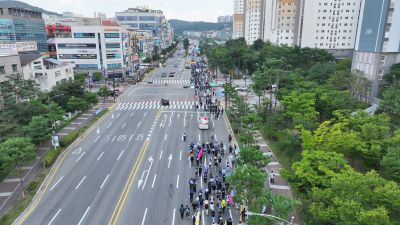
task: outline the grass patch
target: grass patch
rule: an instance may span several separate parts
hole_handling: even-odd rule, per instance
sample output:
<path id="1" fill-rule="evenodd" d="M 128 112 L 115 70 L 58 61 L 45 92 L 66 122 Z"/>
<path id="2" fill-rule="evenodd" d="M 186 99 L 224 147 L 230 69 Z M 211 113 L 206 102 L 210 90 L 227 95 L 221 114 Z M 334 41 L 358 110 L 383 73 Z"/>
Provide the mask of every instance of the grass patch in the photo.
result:
<path id="1" fill-rule="evenodd" d="M 40 186 L 39 184 L 43 182 L 49 171 L 49 169 L 45 169 L 37 174 L 30 183 L 27 188 L 25 192 L 25 198 L 18 201 L 14 206 L 14 207 L 9 210 L 8 213 L 3 216 L 0 220 L 0 224 L 3 225 L 11 225 L 20 214 L 28 207 Z"/>
<path id="2" fill-rule="evenodd" d="M 57 148 L 54 149 L 54 148 L 50 150 L 47 152 L 46 153 L 43 159 L 43 160 L 45 167 L 47 167 L 51 165 L 52 165 L 52 164 L 55 160 L 61 151 L 61 148 L 57 147 Z"/>

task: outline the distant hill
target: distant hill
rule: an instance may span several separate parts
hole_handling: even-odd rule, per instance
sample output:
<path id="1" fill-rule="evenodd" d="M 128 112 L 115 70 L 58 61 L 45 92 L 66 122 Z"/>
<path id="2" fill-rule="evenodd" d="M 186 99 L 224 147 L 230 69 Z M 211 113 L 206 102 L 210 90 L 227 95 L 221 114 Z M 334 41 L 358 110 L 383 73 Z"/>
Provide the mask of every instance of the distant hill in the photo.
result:
<path id="1" fill-rule="evenodd" d="M 33 6 L 23 2 L 14 0 L 0 0 L 0 6 L 10 7 L 13 6 L 21 8 L 24 8 L 41 12 L 41 13 L 49 15 L 61 15 L 59 14 L 54 12 L 48 11 L 38 7 Z"/>
<path id="2" fill-rule="evenodd" d="M 198 21 L 192 22 L 180 20 L 173 19 L 168 21 L 172 22 L 171 23 L 174 29 L 175 33 L 179 35 L 183 33 L 183 31 L 204 31 L 217 30 L 221 30 L 225 28 L 223 27 L 232 27 L 232 23 L 218 23 L 206 22 Z"/>

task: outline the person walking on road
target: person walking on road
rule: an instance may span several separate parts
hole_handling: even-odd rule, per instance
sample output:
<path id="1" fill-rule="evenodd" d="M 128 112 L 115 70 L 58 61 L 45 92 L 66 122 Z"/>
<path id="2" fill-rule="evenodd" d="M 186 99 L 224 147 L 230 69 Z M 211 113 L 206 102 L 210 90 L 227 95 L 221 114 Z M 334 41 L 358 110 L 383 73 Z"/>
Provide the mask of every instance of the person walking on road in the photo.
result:
<path id="1" fill-rule="evenodd" d="M 181 219 L 184 219 L 185 208 L 184 208 L 183 204 L 181 204 L 180 209 Z"/>

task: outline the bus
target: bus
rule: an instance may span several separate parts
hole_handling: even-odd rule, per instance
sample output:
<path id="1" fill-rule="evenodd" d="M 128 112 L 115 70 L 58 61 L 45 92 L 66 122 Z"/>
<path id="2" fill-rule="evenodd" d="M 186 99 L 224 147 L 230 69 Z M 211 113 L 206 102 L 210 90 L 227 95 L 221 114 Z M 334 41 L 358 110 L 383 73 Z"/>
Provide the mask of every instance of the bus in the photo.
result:
<path id="1" fill-rule="evenodd" d="M 202 116 L 201 118 L 200 116 L 199 125 L 199 129 L 204 130 L 208 129 L 208 117 L 206 116 Z"/>

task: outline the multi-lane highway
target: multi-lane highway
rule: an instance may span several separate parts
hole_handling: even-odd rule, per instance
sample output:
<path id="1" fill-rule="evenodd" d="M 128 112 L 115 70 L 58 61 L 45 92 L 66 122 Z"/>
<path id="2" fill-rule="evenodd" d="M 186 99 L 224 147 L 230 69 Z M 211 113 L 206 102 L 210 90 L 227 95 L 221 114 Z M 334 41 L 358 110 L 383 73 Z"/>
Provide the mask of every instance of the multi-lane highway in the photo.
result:
<path id="1" fill-rule="evenodd" d="M 49 177 L 48 185 L 42 187 L 42 195 L 37 196 L 35 202 L 14 224 L 50 225 L 117 224 L 125 225 L 129 224 L 138 225 L 191 224 L 192 220 L 180 219 L 179 208 L 181 204 L 189 204 L 189 178 L 194 176 L 194 169 L 188 157 L 188 146 L 191 141 L 200 143 L 209 141 L 212 132 L 218 141 L 228 142 L 228 134 L 226 124 L 223 117 L 216 119 L 211 116 L 209 130 L 199 130 L 198 125 L 198 118 L 207 113 L 203 110 L 195 110 L 194 105 L 194 89 L 182 87 L 190 84 L 190 70 L 184 68 L 186 61 L 181 50 L 181 55 L 175 54 L 175 57 L 168 60 L 165 67 L 158 68 L 149 74 L 144 81 L 126 90 L 118 99 L 112 111 L 98 123 L 97 122 L 88 134 L 77 141 L 73 148 L 65 157 L 53 176 Z M 176 75 L 172 78 L 161 78 L 162 71 L 168 73 L 176 69 Z M 159 100 L 164 97 L 170 99 L 170 106 L 161 106 Z M 199 180 L 198 187 L 204 189 L 208 185 Z M 205 217 L 201 224 L 211 224 L 209 218 Z M 187 134 L 187 142 L 182 141 L 183 132 Z"/>

